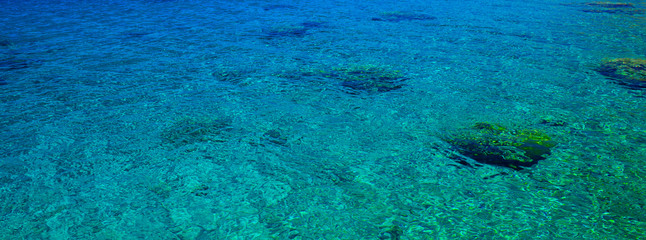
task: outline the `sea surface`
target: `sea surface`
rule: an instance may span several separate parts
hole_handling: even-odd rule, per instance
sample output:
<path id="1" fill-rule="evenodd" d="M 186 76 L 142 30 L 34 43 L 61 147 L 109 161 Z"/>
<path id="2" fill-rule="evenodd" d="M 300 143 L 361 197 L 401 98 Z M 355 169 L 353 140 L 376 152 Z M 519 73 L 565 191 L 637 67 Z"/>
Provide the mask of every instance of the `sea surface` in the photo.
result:
<path id="1" fill-rule="evenodd" d="M 371 0 L 289 1 L 235 0 L 0 0 L 0 239 L 346 239 L 351 240 L 486 239 L 646 239 L 646 81 L 625 78 L 626 72 L 613 74 L 608 63 L 646 58 L 646 1 L 596 2 L 581 0 Z M 635 65 L 628 69 L 645 72 L 644 65 Z"/>

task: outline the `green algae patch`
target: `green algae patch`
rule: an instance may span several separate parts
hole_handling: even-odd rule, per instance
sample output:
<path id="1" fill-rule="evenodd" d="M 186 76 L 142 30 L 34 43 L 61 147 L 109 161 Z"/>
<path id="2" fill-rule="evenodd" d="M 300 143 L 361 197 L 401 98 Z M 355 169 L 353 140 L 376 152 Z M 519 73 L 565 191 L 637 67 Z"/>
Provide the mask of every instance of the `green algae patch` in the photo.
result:
<path id="1" fill-rule="evenodd" d="M 510 129 L 498 124 L 479 122 L 468 128 L 460 129 L 451 133 L 445 140 L 457 149 L 460 153 L 481 163 L 508 167 L 519 170 L 525 167 L 529 167 L 544 159 L 551 154 L 551 149 L 557 145 L 548 135 L 539 130 L 525 129 Z"/>
<path id="2" fill-rule="evenodd" d="M 499 134 L 505 131 L 506 129 L 506 128 L 502 126 L 497 124 L 493 124 L 482 122 L 478 122 L 473 125 L 473 128 L 476 129 L 493 132 L 494 133 Z"/>
<path id="3" fill-rule="evenodd" d="M 627 86 L 631 88 L 646 88 L 646 60 L 641 59 L 625 58 L 620 58 L 607 61 L 601 64 L 596 70 L 599 73 L 616 81 L 620 84 Z"/>

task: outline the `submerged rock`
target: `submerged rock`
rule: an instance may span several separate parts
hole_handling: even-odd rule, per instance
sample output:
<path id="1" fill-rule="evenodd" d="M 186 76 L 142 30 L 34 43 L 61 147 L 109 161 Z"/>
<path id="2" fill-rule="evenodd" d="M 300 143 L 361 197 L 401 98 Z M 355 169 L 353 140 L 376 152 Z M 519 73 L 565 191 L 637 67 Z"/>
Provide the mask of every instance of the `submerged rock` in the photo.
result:
<path id="1" fill-rule="evenodd" d="M 274 144 L 281 145 L 286 145 L 288 140 L 287 137 L 282 134 L 280 130 L 276 129 L 272 129 L 267 131 L 263 134 L 263 138 L 267 141 Z"/>
<path id="2" fill-rule="evenodd" d="M 598 7 L 611 8 L 634 8 L 634 6 L 632 3 L 612 2 L 602 2 L 598 1 L 596 2 L 591 2 L 585 3 L 585 5 Z"/>
<path id="3" fill-rule="evenodd" d="M 318 69 L 320 68 L 305 68 L 292 71 L 284 71 L 273 74 L 273 76 L 294 81 L 308 81 L 308 80 L 320 82 L 322 79 L 326 84 L 331 83 L 341 88 L 341 90 L 349 94 L 355 95 L 364 94 L 377 94 L 397 90 L 403 88 L 406 82 L 409 78 L 400 71 L 391 69 L 392 67 L 367 64 L 361 65 L 351 65 L 340 67 Z"/>
<path id="4" fill-rule="evenodd" d="M 403 74 L 398 71 L 388 69 L 388 68 L 371 65 L 362 65 L 358 66 L 353 66 L 345 68 L 338 68 L 324 74 L 327 78 L 333 78 L 341 81 L 340 85 L 351 91 L 351 93 L 365 92 L 370 93 L 378 93 L 391 91 L 399 89 L 403 87 L 403 82 L 408 79 Z"/>
<path id="5" fill-rule="evenodd" d="M 309 29 L 303 26 L 275 26 L 277 27 L 266 28 L 262 30 L 263 36 L 262 38 L 267 39 L 271 39 L 285 37 L 302 37 L 306 35 L 308 30 Z"/>
<path id="6" fill-rule="evenodd" d="M 459 153 L 475 160 L 481 163 L 507 167 L 519 170 L 525 167 L 529 167 L 544 159 L 551 154 L 552 148 L 556 146 L 556 142 L 552 141 L 550 136 L 538 130 L 523 129 L 517 130 L 510 130 L 500 125 L 482 122 L 473 125 L 472 127 L 456 131 L 444 139 L 455 147 Z"/>
<path id="7" fill-rule="evenodd" d="M 599 1 L 595 2 L 582 3 L 582 5 L 587 8 L 580 10 L 584 12 L 601 13 L 609 13 L 628 14 L 630 15 L 643 13 L 646 11 L 643 9 L 637 8 L 634 4 L 630 3 L 618 2 L 603 2 Z"/>
<path id="8" fill-rule="evenodd" d="M 635 89 L 646 88 L 646 60 L 641 59 L 623 58 L 618 58 L 607 61 L 600 65 L 596 70 L 599 73 L 614 80 L 619 84 Z"/>

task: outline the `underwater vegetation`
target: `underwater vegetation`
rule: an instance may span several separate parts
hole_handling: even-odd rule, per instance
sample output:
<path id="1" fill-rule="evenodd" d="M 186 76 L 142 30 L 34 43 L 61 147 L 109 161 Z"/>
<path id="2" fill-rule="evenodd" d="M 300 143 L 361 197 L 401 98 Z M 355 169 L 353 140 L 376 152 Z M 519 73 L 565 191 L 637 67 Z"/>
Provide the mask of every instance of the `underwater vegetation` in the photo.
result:
<path id="1" fill-rule="evenodd" d="M 437 19 L 436 17 L 425 14 L 420 13 L 404 12 L 387 12 L 379 14 L 379 17 L 374 17 L 370 20 L 375 21 L 398 22 L 402 21 L 423 20 L 433 20 Z"/>
<path id="2" fill-rule="evenodd" d="M 541 119 L 539 123 L 545 125 L 555 127 L 567 126 L 568 124 L 568 123 L 562 120 L 559 120 L 547 118 L 545 119 Z"/>
<path id="3" fill-rule="evenodd" d="M 359 65 L 347 67 L 336 68 L 331 71 L 323 72 L 323 77 L 335 79 L 340 81 L 340 85 L 350 90 L 350 93 L 357 93 L 361 92 L 372 93 L 379 93 L 391 91 L 399 89 L 403 87 L 403 82 L 408 79 L 401 72 L 384 67 L 372 65 Z"/>
<path id="4" fill-rule="evenodd" d="M 582 4 L 585 8 L 580 11 L 586 12 L 597 13 L 613 13 L 628 14 L 630 15 L 635 14 L 644 13 L 646 10 L 644 9 L 637 8 L 634 4 L 630 3 L 616 2 L 607 2 L 598 1 L 594 2 L 588 2 Z"/>
<path id="5" fill-rule="evenodd" d="M 619 84 L 635 89 L 641 89 L 646 88 L 646 60 L 641 59 L 623 58 L 618 58 L 607 61 L 603 63 L 598 67 L 596 69 L 597 72 L 616 81 Z"/>
<path id="6" fill-rule="evenodd" d="M 524 167 L 529 167 L 544 159 L 551 154 L 551 149 L 557 145 L 548 135 L 538 130 L 526 129 L 508 129 L 502 125 L 482 122 L 479 122 L 468 128 L 458 130 L 443 139 L 456 148 L 459 153 L 475 160 L 480 163 L 508 167 L 513 169 L 520 170 Z"/>
<path id="7" fill-rule="evenodd" d="M 169 143 L 177 146 L 180 145 L 186 145 L 201 142 L 207 142 L 212 141 L 219 142 L 223 141 L 221 136 L 223 132 L 228 130 L 231 124 L 231 120 L 227 118 L 190 117 L 186 117 L 176 121 L 167 128 L 161 133 L 161 136 L 163 143 Z"/>

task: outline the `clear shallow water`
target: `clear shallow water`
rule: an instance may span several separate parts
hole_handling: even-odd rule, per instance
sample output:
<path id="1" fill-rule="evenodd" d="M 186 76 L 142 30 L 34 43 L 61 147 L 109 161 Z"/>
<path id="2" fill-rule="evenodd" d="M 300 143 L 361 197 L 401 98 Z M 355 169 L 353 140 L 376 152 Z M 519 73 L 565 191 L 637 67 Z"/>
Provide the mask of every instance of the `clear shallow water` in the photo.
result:
<path id="1" fill-rule="evenodd" d="M 371 1 L 367 2 L 163 1 L 4 1 L 0 3 L 0 109 L 0 186 L 2 239 L 510 239 L 637 239 L 645 237 L 646 139 L 644 89 L 628 89 L 594 71 L 607 58 L 646 58 L 646 16 L 641 12 L 593 12 L 604 8 L 585 5 L 583 1 Z M 469 127 L 478 122 L 496 123 L 511 128 L 541 130 L 558 143 L 547 158 L 523 170 L 480 164 L 464 156 L 443 139 L 453 131 Z M 389 89 L 367 88 L 339 76 L 352 70 L 380 69 L 399 78 Z M 645 9 L 645 4 L 635 0 L 635 9 Z"/>

